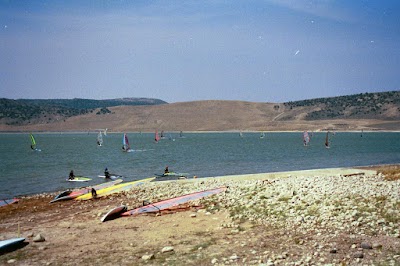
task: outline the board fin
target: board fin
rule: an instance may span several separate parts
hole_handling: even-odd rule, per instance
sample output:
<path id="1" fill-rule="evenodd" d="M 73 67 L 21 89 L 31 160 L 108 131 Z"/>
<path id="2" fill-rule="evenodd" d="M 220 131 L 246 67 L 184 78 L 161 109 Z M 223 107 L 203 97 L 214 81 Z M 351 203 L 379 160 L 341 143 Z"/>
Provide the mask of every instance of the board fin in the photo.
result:
<path id="1" fill-rule="evenodd" d="M 121 213 L 127 211 L 127 207 L 123 205 L 115 208 L 114 208 L 106 213 L 101 219 L 101 222 L 105 222 L 106 221 L 115 219 L 119 217 Z"/>

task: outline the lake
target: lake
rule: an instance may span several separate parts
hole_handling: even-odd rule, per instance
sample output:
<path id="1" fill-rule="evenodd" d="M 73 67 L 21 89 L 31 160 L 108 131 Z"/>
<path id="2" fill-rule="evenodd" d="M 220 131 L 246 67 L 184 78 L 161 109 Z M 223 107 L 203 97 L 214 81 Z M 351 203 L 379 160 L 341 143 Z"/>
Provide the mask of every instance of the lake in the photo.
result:
<path id="1" fill-rule="evenodd" d="M 106 166 L 111 173 L 125 176 L 126 181 L 136 180 L 162 174 L 166 165 L 170 171 L 188 173 L 189 178 L 195 176 L 202 177 L 313 169 L 322 168 L 345 167 L 400 163 L 400 132 L 366 132 L 362 133 L 338 132 L 330 135 L 331 149 L 326 149 L 324 145 L 326 132 L 314 132 L 308 147 L 303 146 L 303 132 L 267 132 L 265 138 L 260 138 L 260 133 L 244 133 L 242 138 L 238 133 L 186 133 L 182 139 L 176 134 L 167 134 L 167 138 L 154 143 L 154 133 L 128 133 L 129 141 L 134 152 L 121 152 L 123 133 L 109 133 L 103 137 L 103 146 L 99 147 L 96 143 L 97 133 L 38 133 L 34 134 L 40 152 L 31 150 L 29 134 L 17 133 L 0 133 L 0 147 L 2 171 L 1 177 L 0 199 L 17 196 L 56 191 L 104 182 L 98 175 L 102 175 Z M 91 181 L 85 183 L 65 181 L 71 169 L 76 175 L 91 177 Z"/>

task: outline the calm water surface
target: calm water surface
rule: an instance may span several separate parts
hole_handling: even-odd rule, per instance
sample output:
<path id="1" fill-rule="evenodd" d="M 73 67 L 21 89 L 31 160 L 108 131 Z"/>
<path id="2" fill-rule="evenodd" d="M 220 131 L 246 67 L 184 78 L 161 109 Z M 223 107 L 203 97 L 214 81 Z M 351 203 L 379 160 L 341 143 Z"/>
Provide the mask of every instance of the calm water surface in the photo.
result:
<path id="1" fill-rule="evenodd" d="M 172 134 L 172 139 L 164 139 L 154 144 L 154 133 L 128 133 L 131 146 L 136 152 L 122 153 L 122 134 L 110 133 L 103 137 L 104 143 L 102 147 L 96 146 L 96 134 L 79 133 L 73 134 L 62 133 L 34 134 L 41 152 L 31 151 L 29 134 L 0 134 L 1 174 L 0 199 L 23 195 L 62 190 L 70 188 L 101 183 L 103 179 L 96 176 L 103 174 L 104 168 L 108 166 L 109 172 L 125 176 L 127 181 L 140 179 L 162 173 L 165 166 L 169 166 L 170 171 L 189 173 L 190 178 L 194 175 L 202 177 L 297 170 L 338 167 L 346 167 L 381 164 L 400 163 L 400 133 L 363 133 L 362 138 L 360 133 L 337 133 L 331 137 L 331 149 L 324 148 L 325 133 L 314 133 L 309 146 L 304 148 L 302 141 L 302 133 L 268 133 L 262 140 L 259 133 L 244 133 L 242 138 L 236 133 L 187 133 L 184 138 L 179 138 L 178 134 Z M 65 181 L 71 169 L 78 175 L 92 177 L 91 181 L 86 183 L 70 182 Z"/>

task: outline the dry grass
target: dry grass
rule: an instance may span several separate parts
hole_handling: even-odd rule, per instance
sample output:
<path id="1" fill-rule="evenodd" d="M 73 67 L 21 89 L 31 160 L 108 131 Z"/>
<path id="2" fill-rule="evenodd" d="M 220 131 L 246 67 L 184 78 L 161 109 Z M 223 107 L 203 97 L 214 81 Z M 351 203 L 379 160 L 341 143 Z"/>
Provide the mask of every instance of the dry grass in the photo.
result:
<path id="1" fill-rule="evenodd" d="M 387 181 L 392 181 L 399 180 L 400 178 L 400 165 L 389 165 L 385 166 L 381 166 L 377 167 L 377 173 L 381 173 Z"/>
<path id="2" fill-rule="evenodd" d="M 302 131 L 306 129 L 315 131 L 329 128 L 339 131 L 358 130 L 399 130 L 399 120 L 390 121 L 375 119 L 346 119 L 316 120 L 312 121 L 303 119 L 306 114 L 318 109 L 318 106 L 302 107 L 290 109 L 282 104 L 245 102 L 241 101 L 194 101 L 152 106 L 124 106 L 110 107 L 111 114 L 96 115 L 97 111 L 48 124 L 31 124 L 23 126 L 13 126 L 0 123 L 0 131 L 84 131 L 93 130 L 97 128 L 108 128 L 109 132 L 153 132 L 157 129 L 167 131 L 240 131 Z"/>

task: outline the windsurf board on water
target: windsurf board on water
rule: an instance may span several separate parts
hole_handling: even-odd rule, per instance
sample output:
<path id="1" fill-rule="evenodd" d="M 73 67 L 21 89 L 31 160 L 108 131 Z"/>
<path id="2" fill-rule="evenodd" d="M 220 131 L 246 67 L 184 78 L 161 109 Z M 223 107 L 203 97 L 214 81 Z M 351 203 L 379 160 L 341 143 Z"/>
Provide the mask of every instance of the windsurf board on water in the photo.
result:
<path id="1" fill-rule="evenodd" d="M 95 198 L 106 196 L 111 194 L 129 190 L 136 186 L 139 186 L 151 181 L 155 179 L 154 177 L 150 177 L 152 178 L 143 179 L 130 182 L 126 183 L 119 184 L 114 186 L 102 189 L 96 191 L 96 196 Z M 93 198 L 93 196 L 91 192 L 84 194 L 78 197 L 74 199 L 78 200 L 88 200 Z"/>
<path id="2" fill-rule="evenodd" d="M 101 222 L 104 222 L 108 220 L 113 220 L 111 219 L 115 218 L 119 217 L 119 214 L 123 212 L 127 211 L 127 207 L 123 205 L 112 209 L 108 212 L 101 218 Z"/>
<path id="3" fill-rule="evenodd" d="M 75 177 L 73 178 L 75 179 L 71 179 L 67 178 L 66 181 L 73 182 L 87 182 L 93 179 L 86 177 L 77 176 Z"/>
<path id="4" fill-rule="evenodd" d="M 155 174 L 156 177 L 185 177 L 189 174 L 188 173 L 184 173 L 168 172 L 170 173 L 159 174 Z"/>
<path id="5" fill-rule="evenodd" d="M 2 251 L 13 246 L 25 241 L 25 238 L 13 238 L 9 239 L 0 241 L 0 251 Z"/>
<path id="6" fill-rule="evenodd" d="M 198 192 L 188 194 L 178 197 L 165 200 L 155 203 L 151 203 L 145 206 L 140 207 L 124 212 L 120 211 L 119 216 L 131 216 L 140 214 L 145 213 L 159 212 L 166 209 L 195 200 L 223 192 L 228 188 L 226 187 L 217 188 Z M 112 213 L 112 218 L 105 217 L 106 215 L 101 218 L 102 222 L 115 218 L 115 216 L 118 216 L 118 212 L 116 211 L 121 210 L 121 206 L 111 210 L 109 213 Z"/>
<path id="7" fill-rule="evenodd" d="M 15 198 L 11 199 L 1 199 L 0 202 L 0 207 L 15 203 L 19 201 L 19 199 Z"/>
<path id="8" fill-rule="evenodd" d="M 123 181 L 122 179 L 118 179 L 116 180 L 99 184 L 92 187 L 88 187 L 74 191 L 70 191 L 68 190 L 63 192 L 58 195 L 51 201 L 49 202 L 51 203 L 63 200 L 69 200 L 75 198 L 79 196 L 87 193 L 91 193 L 91 189 L 93 188 L 96 190 L 97 190 L 113 186 L 118 184 L 122 182 Z"/>
<path id="9" fill-rule="evenodd" d="M 124 176 L 118 175 L 110 175 L 110 179 L 114 180 L 120 178 L 124 178 Z M 99 175 L 97 176 L 105 179 L 107 177 L 104 175 Z"/>

